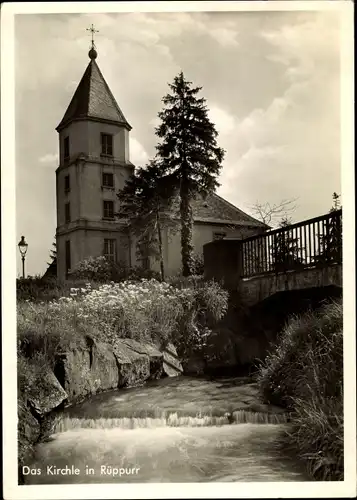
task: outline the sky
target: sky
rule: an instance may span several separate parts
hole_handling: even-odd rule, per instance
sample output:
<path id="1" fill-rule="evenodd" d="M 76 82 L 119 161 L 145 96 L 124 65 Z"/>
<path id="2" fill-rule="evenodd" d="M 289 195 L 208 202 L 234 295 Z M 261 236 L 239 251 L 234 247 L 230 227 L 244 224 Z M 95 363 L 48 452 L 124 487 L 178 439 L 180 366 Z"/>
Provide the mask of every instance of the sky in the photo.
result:
<path id="1" fill-rule="evenodd" d="M 261 12 L 209 12 L 86 14 L 18 14 L 15 19 L 15 96 L 16 204 L 17 238 L 24 234 L 29 244 L 25 273 L 32 275 L 45 272 L 56 230 L 55 171 L 58 166 L 58 133 L 54 130 L 62 118 L 89 61 L 90 34 L 86 30 L 92 23 L 99 31 L 95 39 L 98 55 L 97 62 L 123 113 L 133 128 L 130 134 L 130 160 L 137 166 L 142 166 L 155 154 L 157 115 L 163 106 L 161 100 L 168 91 L 168 85 L 181 70 L 193 85 L 203 87 L 199 95 L 206 99 L 210 117 L 219 132 L 218 144 L 227 151 L 219 181 L 218 194 L 248 213 L 256 202 L 275 204 L 287 199 L 296 199 L 296 210 L 292 215 L 294 222 L 324 214 L 331 208 L 333 191 L 340 193 L 340 74 L 339 11 L 322 12 Z M 21 261 L 18 255 L 17 270 L 19 274 Z"/>

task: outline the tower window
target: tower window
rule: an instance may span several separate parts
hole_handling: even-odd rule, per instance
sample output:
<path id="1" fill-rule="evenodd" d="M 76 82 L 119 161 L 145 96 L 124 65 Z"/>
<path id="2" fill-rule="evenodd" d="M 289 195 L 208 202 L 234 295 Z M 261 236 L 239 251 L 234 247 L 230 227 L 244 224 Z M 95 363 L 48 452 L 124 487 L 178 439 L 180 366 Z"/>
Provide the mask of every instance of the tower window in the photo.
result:
<path id="1" fill-rule="evenodd" d="M 68 275 L 68 273 L 71 268 L 71 256 L 70 241 L 68 240 L 66 241 L 65 242 L 65 259 L 66 275 Z"/>
<path id="2" fill-rule="evenodd" d="M 65 206 L 65 223 L 69 223 L 71 220 L 70 207 L 70 203 L 66 203 Z"/>
<path id="3" fill-rule="evenodd" d="M 111 173 L 103 173 L 102 176 L 102 183 L 103 187 L 110 187 L 110 188 L 114 187 L 114 175 Z"/>
<path id="4" fill-rule="evenodd" d="M 106 219 L 113 219 L 114 217 L 114 202 L 112 201 L 103 201 L 103 217 Z"/>
<path id="5" fill-rule="evenodd" d="M 65 193 L 69 192 L 70 190 L 70 175 L 66 175 L 64 179 L 65 186 L 64 187 Z"/>
<path id="6" fill-rule="evenodd" d="M 104 239 L 104 255 L 107 259 L 112 261 L 116 261 L 116 240 L 114 239 Z"/>
<path id="7" fill-rule="evenodd" d="M 68 136 L 64 138 L 64 158 L 65 160 L 69 158 L 70 156 L 70 149 L 69 140 L 69 136 Z"/>
<path id="8" fill-rule="evenodd" d="M 101 136 L 101 147 L 102 155 L 111 156 L 113 156 L 113 136 L 109 134 L 106 134 L 102 133 Z"/>

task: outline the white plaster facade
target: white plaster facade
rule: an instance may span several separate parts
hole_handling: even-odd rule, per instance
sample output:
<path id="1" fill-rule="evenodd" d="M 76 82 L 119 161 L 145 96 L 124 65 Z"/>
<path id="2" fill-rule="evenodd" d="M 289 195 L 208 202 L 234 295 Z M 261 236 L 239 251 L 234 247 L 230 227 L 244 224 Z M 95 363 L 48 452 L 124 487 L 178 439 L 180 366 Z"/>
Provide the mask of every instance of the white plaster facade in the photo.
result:
<path id="1" fill-rule="evenodd" d="M 85 258 L 104 255 L 105 240 L 114 240 L 116 247 L 115 261 L 131 266 L 139 265 L 136 255 L 135 237 L 125 235 L 121 230 L 124 224 L 115 219 L 109 220 L 104 217 L 104 201 L 112 202 L 114 214 L 118 209 L 117 194 L 134 170 L 134 165 L 130 163 L 129 146 L 129 133 L 131 129 L 118 106 L 95 61 L 96 53 L 90 51 L 90 62 L 63 118 L 57 129 L 59 136 L 59 166 L 56 171 L 57 229 L 56 233 L 57 247 L 57 276 L 60 281 L 65 280 L 69 269 Z M 263 230 L 262 224 L 213 194 L 210 205 L 205 202 L 197 206 L 204 211 L 195 220 L 193 236 L 195 253 L 202 254 L 204 244 L 213 240 L 216 233 L 225 233 L 226 237 L 242 238 Z M 177 274 L 181 268 L 180 233 L 170 234 L 165 229 L 163 237 L 165 271 L 167 275 Z M 112 150 L 110 155 L 102 153 L 102 134 L 108 134 L 112 139 Z M 103 185 L 103 173 L 113 175 L 113 186 L 109 187 Z M 149 262 L 152 269 L 159 270 L 159 263 L 151 258 Z"/>

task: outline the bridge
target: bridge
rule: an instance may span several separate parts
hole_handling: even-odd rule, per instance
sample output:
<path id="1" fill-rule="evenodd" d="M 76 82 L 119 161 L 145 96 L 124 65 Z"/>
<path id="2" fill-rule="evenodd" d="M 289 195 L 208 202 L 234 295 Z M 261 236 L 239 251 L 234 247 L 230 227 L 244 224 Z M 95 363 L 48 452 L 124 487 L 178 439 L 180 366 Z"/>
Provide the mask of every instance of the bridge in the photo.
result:
<path id="1" fill-rule="evenodd" d="M 323 287 L 331 285 L 342 287 L 342 208 L 324 215 L 250 237 L 242 240 L 234 239 L 225 239 L 213 241 L 204 246 L 204 260 L 205 278 L 218 280 L 229 291 L 239 291 L 243 301 L 249 306 L 253 305 L 278 292 L 308 288 Z"/>

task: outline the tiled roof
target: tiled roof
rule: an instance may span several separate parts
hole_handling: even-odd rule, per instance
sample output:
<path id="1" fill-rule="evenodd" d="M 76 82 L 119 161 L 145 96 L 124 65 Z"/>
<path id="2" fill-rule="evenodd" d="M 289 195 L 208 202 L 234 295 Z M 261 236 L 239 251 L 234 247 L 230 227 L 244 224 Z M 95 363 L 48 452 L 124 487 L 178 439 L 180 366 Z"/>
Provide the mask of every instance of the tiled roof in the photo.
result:
<path id="1" fill-rule="evenodd" d="M 265 224 L 247 214 L 224 199 L 215 193 L 209 195 L 204 199 L 201 197 L 196 198 L 192 203 L 193 215 L 196 221 L 203 220 L 201 221 L 207 220 L 207 222 L 214 219 L 222 221 L 232 222 L 244 225 L 248 225 L 268 228 Z"/>
<path id="2" fill-rule="evenodd" d="M 58 131 L 65 127 L 70 122 L 74 120 L 89 118 L 115 122 L 125 125 L 130 131 L 131 127 L 126 120 L 106 82 L 95 60 L 91 59 L 62 120 L 56 130 Z"/>
<path id="3" fill-rule="evenodd" d="M 269 229 L 269 226 L 247 214 L 224 199 L 215 193 L 212 193 L 204 198 L 198 195 L 191 203 L 194 221 L 199 222 L 214 223 L 225 224 L 223 223 L 254 227 L 259 227 L 265 229 Z M 175 200 L 173 209 L 179 214 L 179 199 Z"/>

